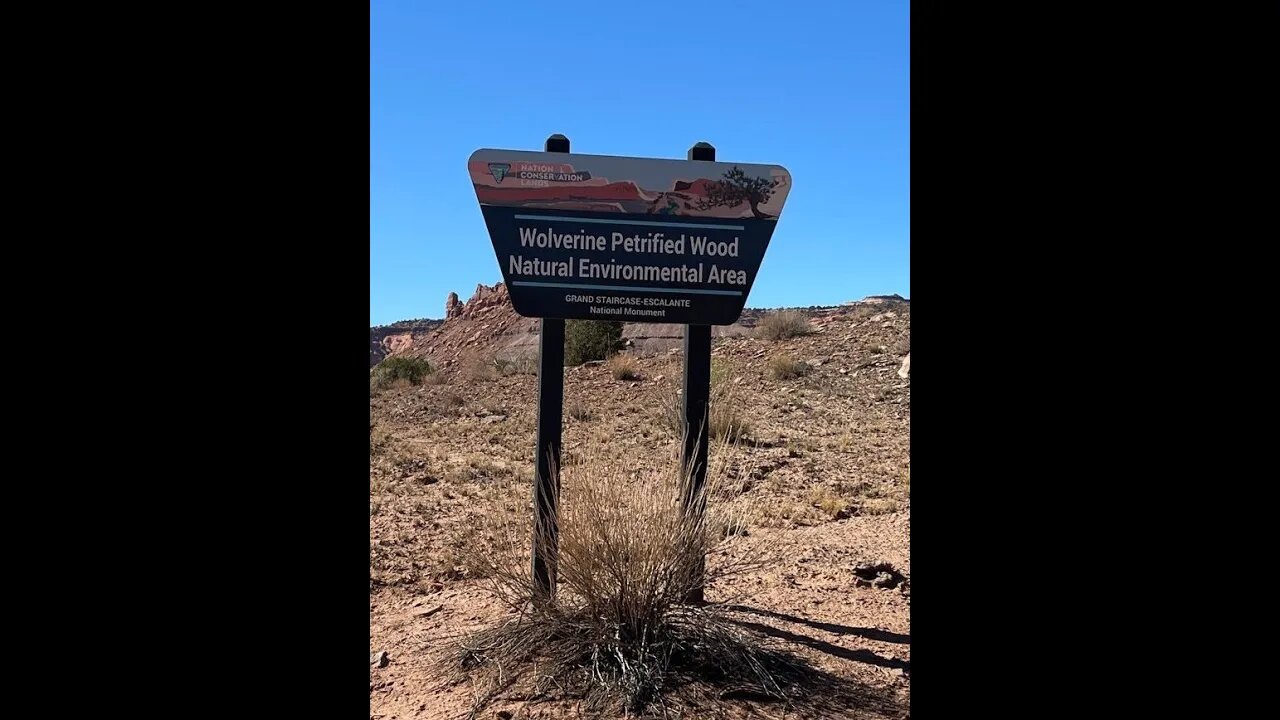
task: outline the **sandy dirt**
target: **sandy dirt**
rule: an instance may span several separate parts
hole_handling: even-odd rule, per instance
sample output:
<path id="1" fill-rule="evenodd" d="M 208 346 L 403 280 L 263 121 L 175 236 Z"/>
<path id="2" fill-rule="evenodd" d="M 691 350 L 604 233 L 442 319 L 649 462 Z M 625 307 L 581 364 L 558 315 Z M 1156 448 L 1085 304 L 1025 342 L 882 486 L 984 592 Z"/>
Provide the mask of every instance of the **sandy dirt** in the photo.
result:
<path id="1" fill-rule="evenodd" d="M 769 565 L 707 588 L 709 601 L 734 600 L 736 621 L 833 674 L 863 688 L 868 702 L 825 713 L 832 717 L 908 717 L 910 668 L 910 379 L 902 364 L 910 352 L 910 303 L 854 306 L 814 315 L 812 334 L 779 341 L 742 337 L 719 339 L 712 350 L 718 373 L 750 431 L 741 448 L 753 469 L 741 478 L 739 498 L 750 507 L 749 535 L 770 549 Z M 484 368 L 484 348 L 475 348 L 473 363 L 455 362 L 433 383 L 370 393 L 370 718 L 466 718 L 473 690 L 466 683 L 449 686 L 436 663 L 468 632 L 503 619 L 505 612 L 491 597 L 472 559 L 477 528 L 493 516 L 529 517 L 537 383 L 535 375 L 494 373 Z M 566 464 L 588 455 L 637 467 L 668 462 L 676 449 L 676 431 L 664 420 L 681 381 L 680 355 L 673 352 L 638 359 L 639 378 L 616 381 L 602 364 L 566 369 L 564 449 Z M 476 717 L 490 718 L 577 717 L 574 704 L 507 696 Z M 796 709 L 752 699 L 729 698 L 685 717 L 811 717 Z M 779 355 L 806 362 L 810 371 L 799 378 L 774 379 L 768 364 Z"/>

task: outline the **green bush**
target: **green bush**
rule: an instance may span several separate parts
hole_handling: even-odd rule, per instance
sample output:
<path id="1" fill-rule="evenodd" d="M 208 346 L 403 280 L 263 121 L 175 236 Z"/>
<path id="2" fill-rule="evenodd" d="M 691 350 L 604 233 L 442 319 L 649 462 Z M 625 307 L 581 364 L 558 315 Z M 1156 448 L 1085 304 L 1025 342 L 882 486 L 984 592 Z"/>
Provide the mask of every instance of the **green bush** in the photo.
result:
<path id="1" fill-rule="evenodd" d="M 418 385 L 422 383 L 423 379 L 434 371 L 425 359 L 402 356 L 394 356 L 384 360 L 371 371 L 371 384 L 378 388 L 386 388 L 400 381 L 404 381 L 412 385 Z"/>
<path id="2" fill-rule="evenodd" d="M 570 320 L 565 323 L 565 365 L 576 366 L 588 361 L 604 360 L 621 346 L 622 323 L 616 321 Z"/>

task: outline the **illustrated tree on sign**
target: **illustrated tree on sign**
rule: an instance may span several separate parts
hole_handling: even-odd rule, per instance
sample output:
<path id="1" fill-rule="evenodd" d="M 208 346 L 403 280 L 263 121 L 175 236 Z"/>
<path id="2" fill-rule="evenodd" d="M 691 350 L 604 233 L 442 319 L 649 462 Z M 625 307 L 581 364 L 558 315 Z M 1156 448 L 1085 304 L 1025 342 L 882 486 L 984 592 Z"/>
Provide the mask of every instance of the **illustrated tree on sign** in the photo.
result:
<path id="1" fill-rule="evenodd" d="M 698 200 L 698 210 L 705 210 L 716 207 L 735 207 L 744 202 L 748 203 L 755 218 L 771 218 L 772 216 L 759 210 L 759 205 L 767 202 L 780 182 L 780 178 L 749 177 L 740 167 L 735 167 L 723 174 L 723 180 L 709 184 L 707 197 Z"/>

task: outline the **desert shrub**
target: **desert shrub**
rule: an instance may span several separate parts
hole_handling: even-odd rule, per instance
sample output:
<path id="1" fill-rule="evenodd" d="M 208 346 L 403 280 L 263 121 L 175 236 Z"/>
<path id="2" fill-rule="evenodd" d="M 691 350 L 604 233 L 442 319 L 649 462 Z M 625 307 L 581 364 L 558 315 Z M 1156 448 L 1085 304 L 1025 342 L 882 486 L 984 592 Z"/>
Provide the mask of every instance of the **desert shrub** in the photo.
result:
<path id="1" fill-rule="evenodd" d="M 538 366 L 536 358 L 522 355 L 516 357 L 503 359 L 495 357 L 491 362 L 496 374 L 501 376 L 520 375 L 536 375 L 538 371 Z"/>
<path id="2" fill-rule="evenodd" d="M 639 378 L 639 363 L 634 356 L 620 353 L 610 357 L 606 363 L 606 365 L 614 379 L 621 380 L 633 380 Z"/>
<path id="3" fill-rule="evenodd" d="M 432 373 L 433 369 L 425 359 L 402 356 L 395 356 L 382 360 L 371 372 L 371 385 L 378 388 L 386 388 L 399 381 L 404 381 L 411 385 L 419 385 L 427 375 Z"/>
<path id="4" fill-rule="evenodd" d="M 594 416 L 594 412 L 588 404 L 579 398 L 576 398 L 567 402 L 565 408 L 565 414 L 576 420 L 583 421 L 590 421 Z"/>
<path id="5" fill-rule="evenodd" d="M 390 432 L 384 428 L 377 426 L 371 422 L 370 427 L 370 456 L 380 453 L 390 446 L 392 437 Z"/>
<path id="6" fill-rule="evenodd" d="M 775 356 L 768 362 L 768 372 L 774 378 L 780 380 L 792 379 L 806 374 L 810 370 L 810 366 L 803 361 L 799 361 L 789 356 Z"/>
<path id="7" fill-rule="evenodd" d="M 716 452 L 727 461 L 711 464 L 703 491 L 691 494 L 688 477 L 673 461 L 666 470 L 633 471 L 597 449 L 590 449 L 584 463 L 563 469 L 558 538 L 557 591 L 553 602 L 538 601 L 532 594 L 527 527 L 488 532 L 486 539 L 505 534 L 510 539 L 500 551 L 489 551 L 480 559 L 490 566 L 480 574 L 488 579 L 497 598 L 515 614 L 508 621 L 467 637 L 447 662 L 458 673 L 481 681 L 476 713 L 499 692 L 523 682 L 532 684 L 535 694 L 555 689 L 583 699 L 588 710 L 637 713 L 673 705 L 671 696 L 701 683 L 782 697 L 787 683 L 799 681 L 810 670 L 801 661 L 766 648 L 758 637 L 731 618 L 729 602 L 704 604 L 690 600 L 694 591 L 720 579 L 762 565 L 762 554 L 747 546 L 737 518 L 747 506 L 722 500 L 733 452 Z M 686 512 L 688 506 L 706 507 L 706 513 Z"/>
<path id="8" fill-rule="evenodd" d="M 741 414 L 727 365 L 713 357 L 710 386 L 709 433 L 712 440 L 719 441 L 735 442 L 750 434 L 750 425 Z M 667 397 L 663 405 L 662 423 L 680 438 L 685 433 L 683 413 L 684 409 L 683 396 L 673 390 Z"/>
<path id="9" fill-rule="evenodd" d="M 830 518 L 836 518 L 849 509 L 849 503 L 825 484 L 812 489 L 809 494 L 808 499 L 813 506 L 821 510 Z"/>
<path id="10" fill-rule="evenodd" d="M 781 340 L 808 334 L 812 330 L 805 315 L 797 311 L 776 311 L 765 316 L 756 326 L 756 333 L 757 337 L 768 340 Z"/>
<path id="11" fill-rule="evenodd" d="M 570 320 L 566 322 L 564 358 L 566 366 L 574 366 L 595 360 L 603 360 L 616 351 L 621 343 L 622 323 L 614 321 Z"/>

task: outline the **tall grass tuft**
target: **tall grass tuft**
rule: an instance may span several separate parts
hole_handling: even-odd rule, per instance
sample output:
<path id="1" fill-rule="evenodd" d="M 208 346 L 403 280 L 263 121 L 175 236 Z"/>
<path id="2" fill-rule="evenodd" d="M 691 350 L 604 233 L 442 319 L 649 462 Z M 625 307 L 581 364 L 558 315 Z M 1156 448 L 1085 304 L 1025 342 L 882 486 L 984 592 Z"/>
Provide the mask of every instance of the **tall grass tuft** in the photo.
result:
<path id="1" fill-rule="evenodd" d="M 770 313 L 761 319 L 757 325 L 755 331 L 758 338 L 776 341 L 809 334 L 812 330 L 807 318 L 802 312 L 786 310 Z"/>
<path id="2" fill-rule="evenodd" d="M 469 636 L 449 662 L 463 676 L 479 677 L 486 688 L 475 708 L 478 713 L 499 691 L 524 683 L 536 694 L 556 689 L 585 701 L 588 710 L 638 713 L 667 704 L 672 693 L 691 684 L 710 683 L 783 698 L 785 682 L 806 670 L 801 661 L 763 646 L 759 637 L 731 619 L 726 602 L 691 602 L 693 591 L 763 564 L 763 555 L 749 546 L 743 528 L 745 504 L 735 501 L 730 469 L 739 455 L 724 445 L 713 453 L 704 488 L 694 493 L 688 474 L 677 469 L 632 471 L 598 450 L 589 450 L 583 463 L 563 468 L 559 512 L 557 591 L 552 602 L 534 601 L 528 549 L 529 533 L 506 528 L 509 541 L 502 552 L 486 551 L 482 556 L 493 593 L 515 616 L 503 624 Z M 686 511 L 687 507 L 705 507 L 704 513 Z"/>

